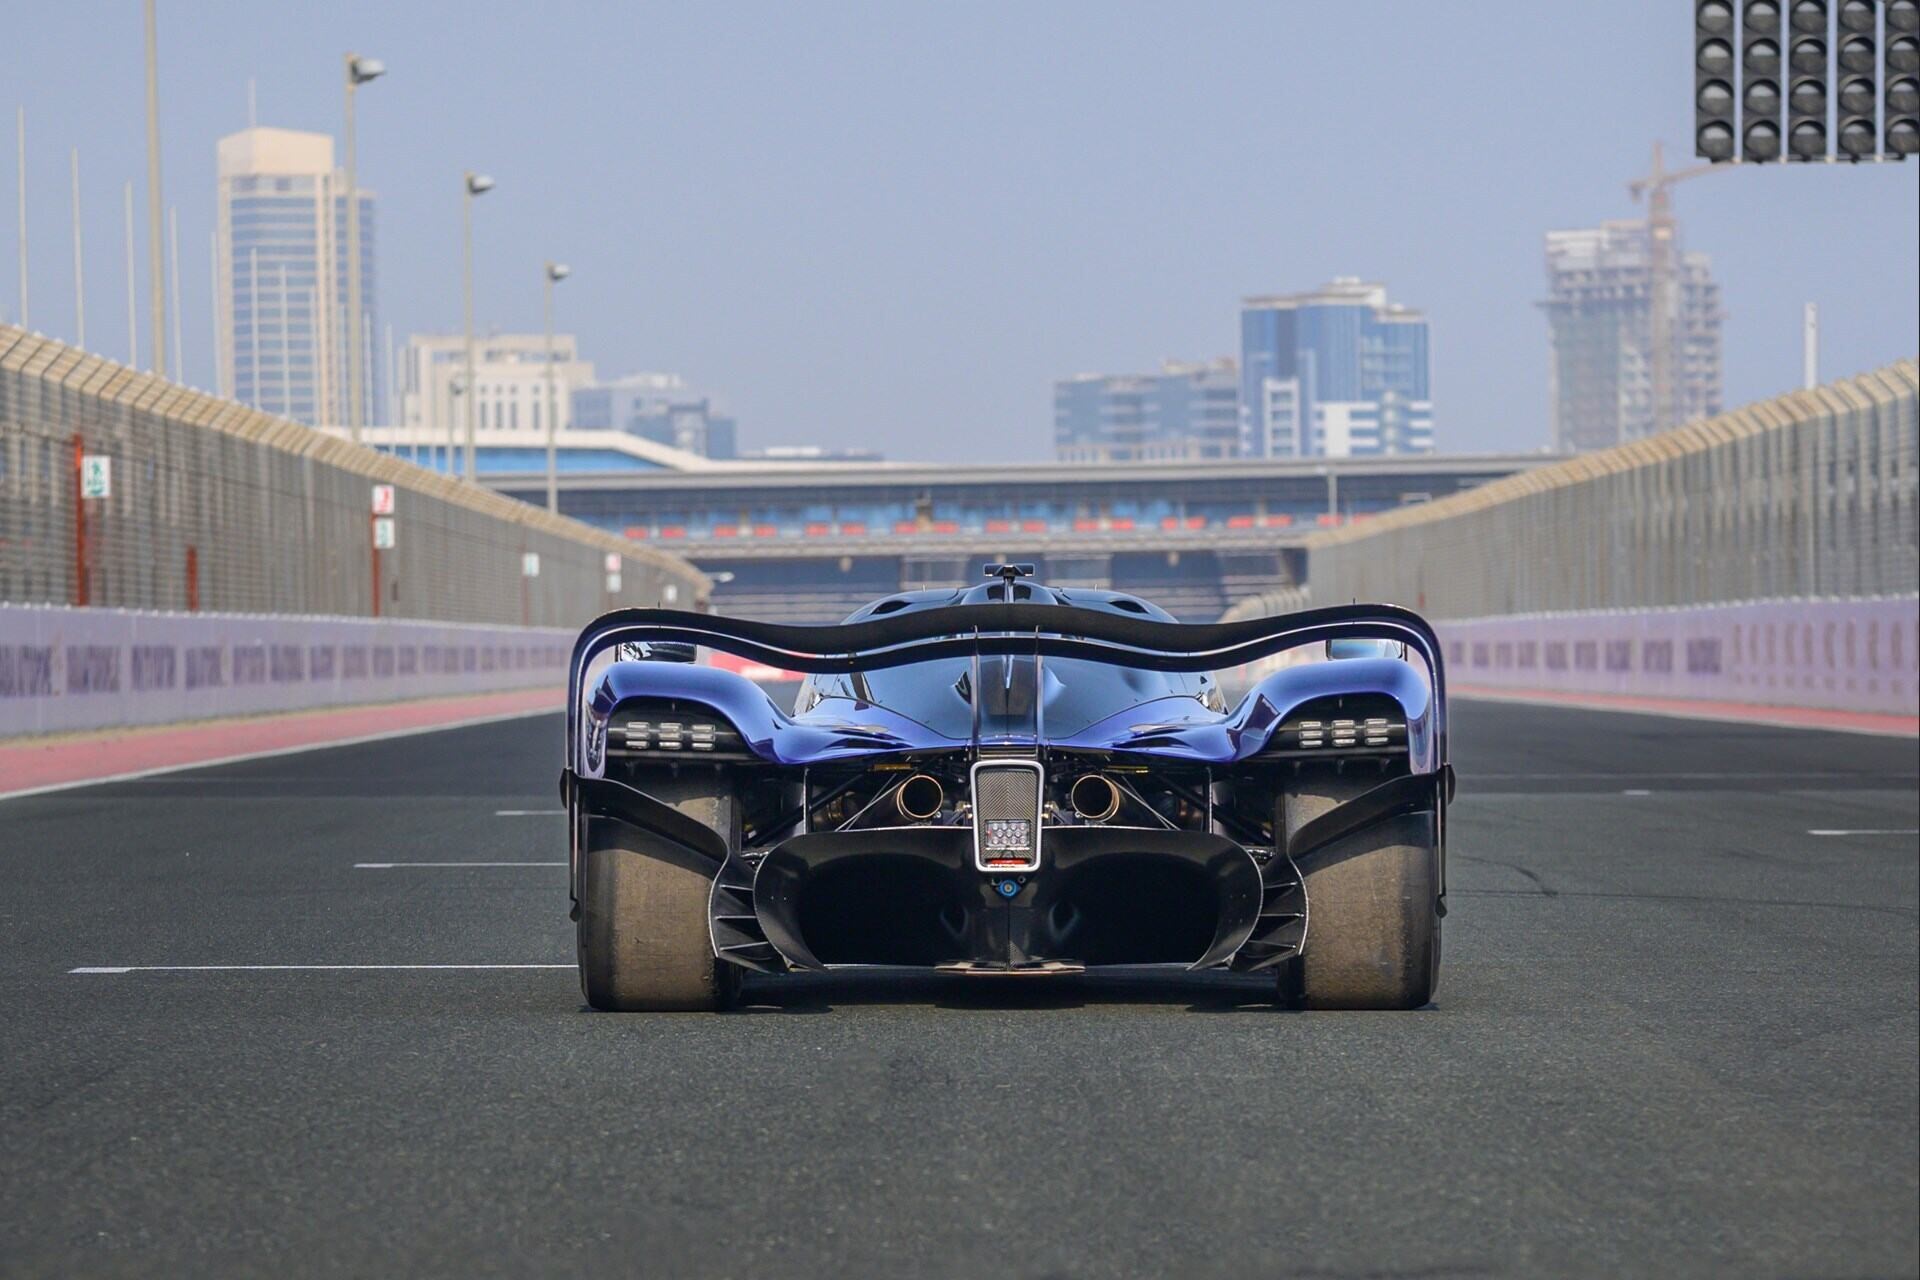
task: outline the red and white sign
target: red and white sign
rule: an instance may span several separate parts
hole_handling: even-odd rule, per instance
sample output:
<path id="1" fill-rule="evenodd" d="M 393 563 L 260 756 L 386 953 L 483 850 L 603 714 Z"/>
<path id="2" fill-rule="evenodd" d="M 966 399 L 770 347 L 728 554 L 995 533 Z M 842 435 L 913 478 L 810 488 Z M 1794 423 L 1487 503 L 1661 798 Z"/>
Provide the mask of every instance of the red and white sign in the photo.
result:
<path id="1" fill-rule="evenodd" d="M 395 506 L 395 487 L 391 484 L 375 484 L 371 490 L 371 511 L 374 516 L 390 516 L 394 514 Z"/>

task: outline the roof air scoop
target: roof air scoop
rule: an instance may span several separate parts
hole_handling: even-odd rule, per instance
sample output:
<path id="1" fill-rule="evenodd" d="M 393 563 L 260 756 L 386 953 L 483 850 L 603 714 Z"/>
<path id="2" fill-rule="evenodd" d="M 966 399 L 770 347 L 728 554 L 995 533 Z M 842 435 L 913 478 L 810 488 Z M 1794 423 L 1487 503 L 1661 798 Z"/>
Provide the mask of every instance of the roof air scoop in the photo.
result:
<path id="1" fill-rule="evenodd" d="M 996 577 L 1003 579 L 1009 588 L 1018 578 L 1034 576 L 1036 566 L 1032 563 L 988 563 L 983 566 L 983 576 L 991 578 Z"/>

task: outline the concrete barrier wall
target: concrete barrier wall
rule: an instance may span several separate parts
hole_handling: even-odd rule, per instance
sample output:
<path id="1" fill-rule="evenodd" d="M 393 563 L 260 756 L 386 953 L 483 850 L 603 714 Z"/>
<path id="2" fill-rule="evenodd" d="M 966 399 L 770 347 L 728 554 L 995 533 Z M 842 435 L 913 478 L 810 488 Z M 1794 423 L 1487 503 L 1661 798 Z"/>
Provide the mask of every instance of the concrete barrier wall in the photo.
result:
<path id="1" fill-rule="evenodd" d="M 564 688 L 567 659 L 576 633 L 566 629 L 282 615 L 195 614 L 0 604 L 0 738 L 536 687 Z"/>
<path id="2" fill-rule="evenodd" d="M 581 626 L 604 610 L 624 605 L 698 607 L 711 583 L 685 560 L 476 486 L 450 479 L 282 419 L 173 384 L 21 329 L 0 323 L 0 601 L 189 612 L 402 618 L 513 626 Z"/>
<path id="3" fill-rule="evenodd" d="M 1863 599 L 1768 601 L 1644 610 L 1590 611 L 1437 622 L 1453 685 L 1515 692 L 1598 693 L 1891 714 L 1920 715 L 1920 599 L 1910 596 Z"/>
<path id="4" fill-rule="evenodd" d="M 1441 619 L 1531 615 L 1551 611 L 1652 609 L 1755 600 L 1865 598 L 1911 594 L 1920 580 L 1920 367 L 1910 358 L 1871 373 L 1778 397 L 1665 433 L 1494 481 L 1480 488 L 1314 535 L 1307 543 L 1307 579 L 1317 602 L 1351 599 L 1394 601 Z"/>

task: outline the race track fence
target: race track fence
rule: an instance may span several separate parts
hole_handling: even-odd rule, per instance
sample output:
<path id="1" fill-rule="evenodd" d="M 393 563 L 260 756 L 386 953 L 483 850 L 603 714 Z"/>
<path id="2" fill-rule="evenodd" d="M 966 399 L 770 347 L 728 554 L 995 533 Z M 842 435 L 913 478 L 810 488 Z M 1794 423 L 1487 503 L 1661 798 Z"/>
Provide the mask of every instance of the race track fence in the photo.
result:
<path id="1" fill-rule="evenodd" d="M 1778 397 L 1646 439 L 1504 478 L 1429 504 L 1405 508 L 1308 539 L 1308 578 L 1316 605 L 1356 599 L 1404 604 L 1440 620 L 1558 612 L 1660 608 L 1758 600 L 1910 596 L 1920 578 L 1920 543 L 1916 540 L 1917 368 L 1909 358 L 1870 373 Z"/>
<path id="2" fill-rule="evenodd" d="M 0 325 L 0 601 L 171 611 L 409 618 L 513 626 L 578 626 L 608 608 L 631 605 L 704 606 L 710 581 L 684 560 L 305 427 L 126 367 L 14 326 Z M 373 508 L 375 485 L 393 486 L 391 524 L 380 529 Z M 89 496 L 105 480 L 106 496 Z"/>

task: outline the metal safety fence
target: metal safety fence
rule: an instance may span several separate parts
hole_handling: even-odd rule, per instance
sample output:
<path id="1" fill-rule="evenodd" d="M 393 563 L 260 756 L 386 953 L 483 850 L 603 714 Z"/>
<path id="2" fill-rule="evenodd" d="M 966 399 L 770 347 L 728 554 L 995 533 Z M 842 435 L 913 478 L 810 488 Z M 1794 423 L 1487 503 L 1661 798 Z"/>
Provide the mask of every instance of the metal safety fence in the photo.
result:
<path id="1" fill-rule="evenodd" d="M 1357 599 L 1403 603 L 1440 620 L 1566 611 L 1642 609 L 1752 600 L 1911 596 L 1920 584 L 1920 539 L 1916 539 L 1916 466 L 1920 464 L 1920 426 L 1916 420 L 1917 365 L 1911 358 L 1860 376 L 1781 396 L 1636 442 L 1497 480 L 1474 490 L 1316 535 L 1307 544 L 1309 586 L 1315 604 Z"/>
<path id="2" fill-rule="evenodd" d="M 175 611 L 410 618 L 509 625 L 577 627 L 599 612 L 624 605 L 703 606 L 710 581 L 684 560 L 255 410 L 168 382 L 12 326 L 0 325 L 0 601 Z"/>

